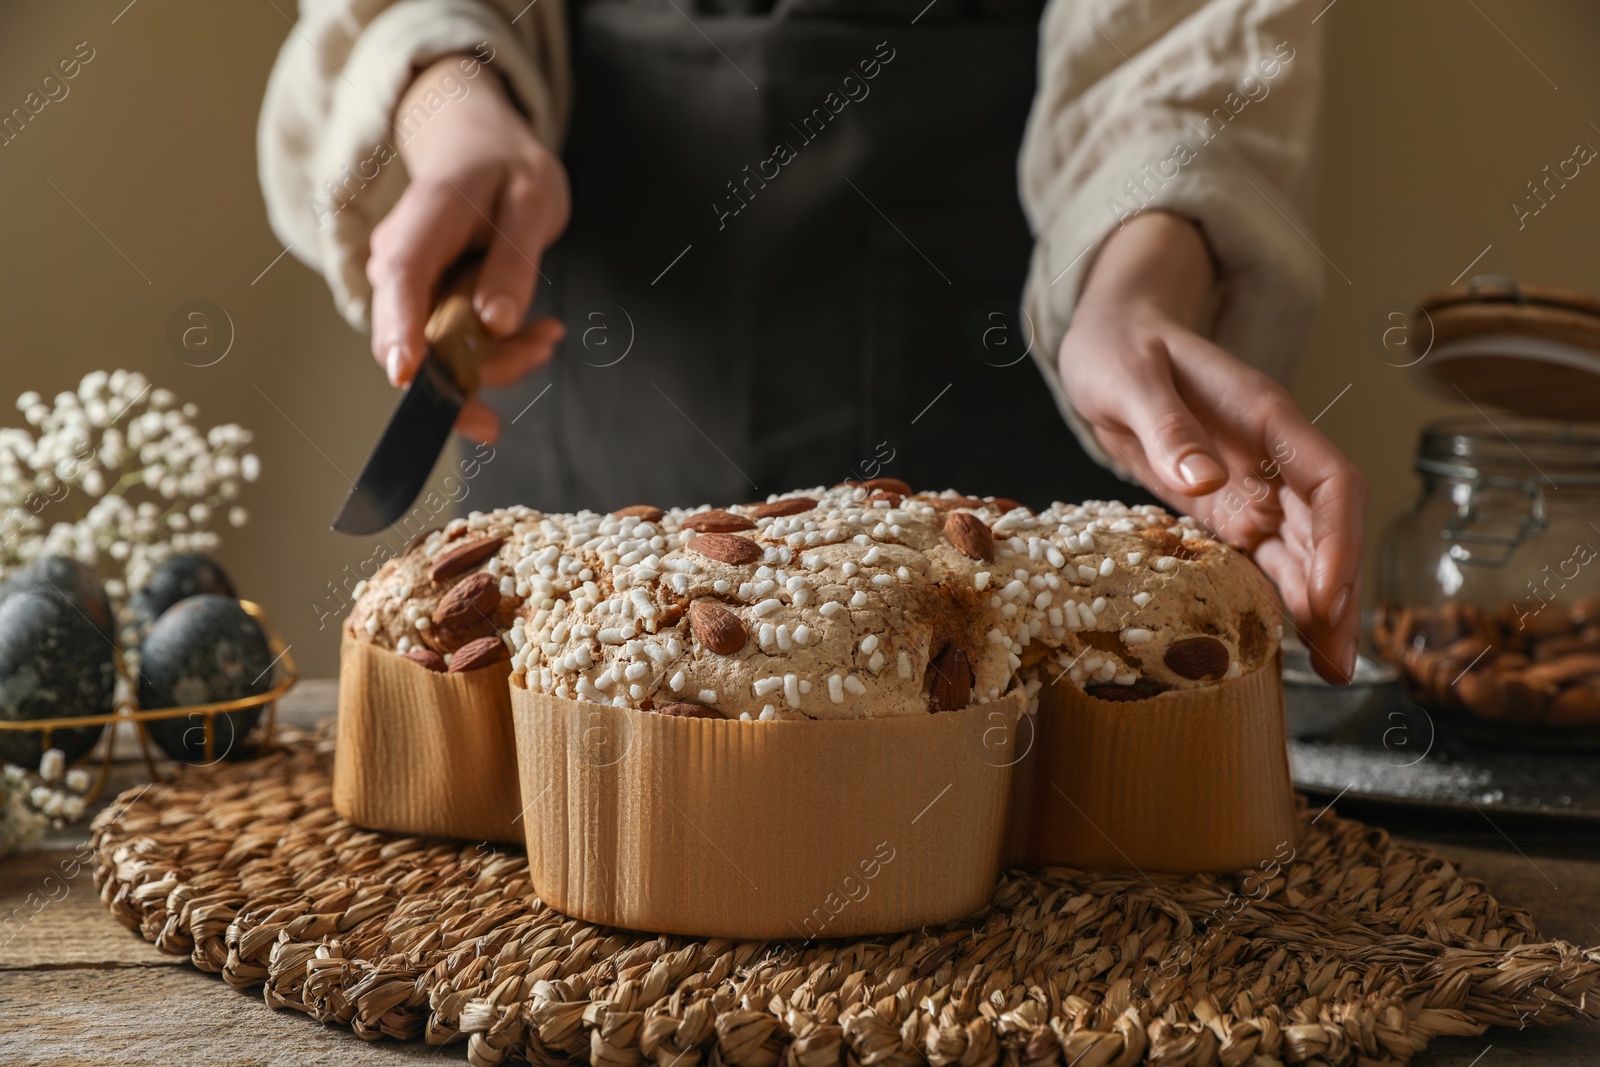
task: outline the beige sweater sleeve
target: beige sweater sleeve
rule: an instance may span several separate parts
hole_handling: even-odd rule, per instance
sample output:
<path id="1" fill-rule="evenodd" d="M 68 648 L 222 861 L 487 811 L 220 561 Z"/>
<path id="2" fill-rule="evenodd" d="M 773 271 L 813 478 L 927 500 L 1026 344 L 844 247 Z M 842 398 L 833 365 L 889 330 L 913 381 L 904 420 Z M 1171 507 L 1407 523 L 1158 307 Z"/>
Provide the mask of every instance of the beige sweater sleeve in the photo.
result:
<path id="1" fill-rule="evenodd" d="M 259 176 L 272 229 L 296 256 L 325 275 L 341 313 L 356 326 L 366 326 L 371 292 L 365 277 L 370 232 L 396 203 L 408 180 L 397 150 L 405 136 L 491 77 L 500 76 L 544 143 L 560 146 L 571 97 L 563 3 L 554 0 L 301 0 L 299 19 L 283 45 L 269 79 L 257 132 Z M 485 61 L 467 64 L 453 88 L 408 116 L 395 116 L 396 106 L 416 71 L 438 59 L 458 53 Z"/>
<path id="2" fill-rule="evenodd" d="M 1282 381 L 1299 358 L 1320 295 L 1323 262 L 1304 214 L 1310 207 L 1314 137 L 1321 77 L 1320 28 L 1312 23 L 1321 4 L 1291 0 L 1051 0 L 1041 27 L 1040 84 L 1028 123 L 1020 163 L 1021 196 L 1037 241 L 1022 304 L 1033 325 L 1033 354 L 1055 393 L 1060 410 L 1093 457 L 1114 468 L 1062 390 L 1055 359 L 1098 244 L 1134 213 L 1159 207 L 1190 218 L 1201 227 L 1220 266 L 1219 302 L 1213 337 L 1224 349 Z"/>

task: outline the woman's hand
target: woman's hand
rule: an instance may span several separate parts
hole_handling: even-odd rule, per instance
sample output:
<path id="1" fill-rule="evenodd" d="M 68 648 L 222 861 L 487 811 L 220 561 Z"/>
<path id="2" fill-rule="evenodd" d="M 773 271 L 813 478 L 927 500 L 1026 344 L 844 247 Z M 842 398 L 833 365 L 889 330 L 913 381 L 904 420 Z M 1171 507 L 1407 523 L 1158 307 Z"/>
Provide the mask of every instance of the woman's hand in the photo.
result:
<path id="1" fill-rule="evenodd" d="M 1204 238 L 1190 222 L 1162 212 L 1145 212 L 1112 235 L 1098 253 L 1059 353 L 1059 367 L 1068 398 L 1094 427 L 1100 443 L 1159 497 L 1193 516 L 1223 539 L 1251 550 L 1258 564 L 1275 580 L 1319 673 L 1332 682 L 1347 682 L 1354 668 L 1359 630 L 1359 582 L 1366 489 L 1362 474 L 1306 419 L 1284 388 L 1202 337 L 1214 274 Z"/>
<path id="2" fill-rule="evenodd" d="M 559 321 L 547 318 L 522 326 L 536 285 L 540 256 L 567 226 L 570 204 L 567 180 L 561 161 L 538 141 L 509 100 L 497 76 L 486 68 L 470 79 L 462 77 L 462 56 L 441 60 L 418 75 L 399 103 L 395 136 L 411 182 L 395 206 L 373 231 L 367 273 L 372 289 L 372 353 L 396 387 L 411 381 L 427 352 L 424 331 L 440 274 L 471 246 L 487 248 L 472 300 L 479 319 L 500 340 L 481 368 L 484 386 L 505 386 L 546 362 L 564 331 Z M 498 419 L 487 406 L 473 399 L 463 410 L 456 429 L 473 438 L 491 442 L 499 435 Z"/>

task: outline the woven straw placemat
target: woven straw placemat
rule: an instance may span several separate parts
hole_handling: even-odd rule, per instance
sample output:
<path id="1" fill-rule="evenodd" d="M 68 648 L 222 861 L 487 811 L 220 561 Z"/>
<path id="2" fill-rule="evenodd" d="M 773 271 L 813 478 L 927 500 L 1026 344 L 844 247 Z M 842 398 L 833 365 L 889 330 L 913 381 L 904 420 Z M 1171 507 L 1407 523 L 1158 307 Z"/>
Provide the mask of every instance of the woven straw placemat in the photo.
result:
<path id="1" fill-rule="evenodd" d="M 1433 1036 L 1594 1016 L 1600 952 L 1542 940 L 1526 912 L 1505 907 L 1439 855 L 1394 843 L 1384 831 L 1301 807 L 1302 837 L 1281 867 L 1251 875 L 1190 877 L 1052 869 L 1004 876 L 989 910 L 948 927 L 856 941 L 742 942 L 655 936 L 591 926 L 533 901 L 520 852 L 367 832 L 343 822 L 330 807 L 331 742 L 299 738 L 275 756 L 184 773 L 176 782 L 127 793 L 95 820 L 96 886 L 112 914 L 166 952 L 184 955 L 238 989 L 261 984 L 267 1004 L 349 1027 L 361 1036 L 467 1042 L 472 1064 L 497 1064 L 519 1052 L 535 1063 L 776 1065 L 964 1064 L 1187 1065 L 1404 1063 Z"/>

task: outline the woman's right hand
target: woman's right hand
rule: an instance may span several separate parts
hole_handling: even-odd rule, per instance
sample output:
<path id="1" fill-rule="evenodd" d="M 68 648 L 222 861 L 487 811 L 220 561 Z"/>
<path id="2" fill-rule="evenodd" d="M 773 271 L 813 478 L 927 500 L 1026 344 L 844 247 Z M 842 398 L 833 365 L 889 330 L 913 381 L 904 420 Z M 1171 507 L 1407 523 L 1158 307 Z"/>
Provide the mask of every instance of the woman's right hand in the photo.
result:
<path id="1" fill-rule="evenodd" d="M 425 120 L 394 132 L 411 181 L 393 209 L 373 230 L 366 274 L 372 287 L 372 353 L 396 387 L 412 380 L 426 353 L 424 330 L 441 273 L 470 247 L 487 248 L 473 296 L 473 308 L 489 332 L 500 340 L 481 368 L 484 386 L 505 386 L 548 361 L 565 330 L 557 319 L 545 318 L 522 325 L 539 278 L 538 265 L 544 251 L 566 227 L 571 206 L 567 178 L 560 159 L 536 139 L 492 70 L 481 65 L 473 78 L 462 77 L 464 57 L 447 57 L 421 72 L 403 96 L 396 117 L 425 115 Z M 482 402 L 472 399 L 463 410 L 456 430 L 477 440 L 492 441 L 499 435 L 499 418 Z"/>

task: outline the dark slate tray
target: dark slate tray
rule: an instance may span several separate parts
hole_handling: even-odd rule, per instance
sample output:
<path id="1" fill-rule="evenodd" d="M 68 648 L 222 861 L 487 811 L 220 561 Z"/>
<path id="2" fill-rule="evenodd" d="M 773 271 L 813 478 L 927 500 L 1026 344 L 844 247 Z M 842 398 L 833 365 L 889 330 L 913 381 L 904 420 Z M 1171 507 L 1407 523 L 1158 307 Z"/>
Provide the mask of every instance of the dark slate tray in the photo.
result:
<path id="1" fill-rule="evenodd" d="M 1397 693 L 1325 737 L 1289 741 L 1290 770 L 1296 787 L 1319 803 L 1336 802 L 1340 813 L 1379 818 L 1386 814 L 1485 829 L 1485 822 L 1499 832 L 1514 825 L 1600 836 L 1600 750 L 1522 749 L 1466 736 L 1449 720 L 1442 721 Z"/>

